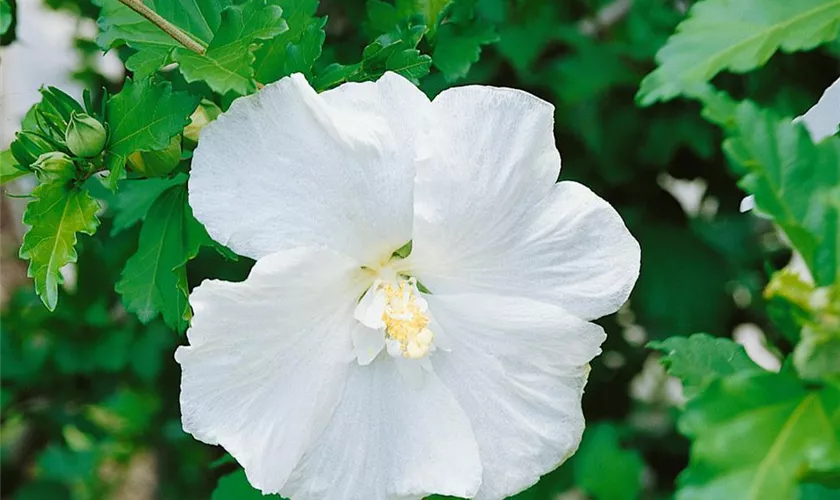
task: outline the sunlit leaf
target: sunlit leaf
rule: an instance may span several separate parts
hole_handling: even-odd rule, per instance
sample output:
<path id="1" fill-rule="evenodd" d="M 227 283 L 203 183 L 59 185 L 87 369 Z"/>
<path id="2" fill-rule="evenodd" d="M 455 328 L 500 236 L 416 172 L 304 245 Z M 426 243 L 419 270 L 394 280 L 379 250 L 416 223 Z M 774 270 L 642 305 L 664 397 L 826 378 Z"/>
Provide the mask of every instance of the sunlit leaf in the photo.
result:
<path id="1" fill-rule="evenodd" d="M 286 22 L 282 19 L 282 9 L 275 5 L 266 5 L 263 0 L 251 0 L 241 5 L 230 6 L 222 11 L 220 24 L 204 55 L 200 55 L 188 49 L 179 47 L 174 50 L 173 57 L 180 65 L 181 72 L 188 82 L 204 81 L 214 90 L 222 94 L 230 91 L 240 94 L 246 94 L 255 90 L 253 65 L 254 59 L 252 43 L 256 40 L 265 40 L 280 34 L 287 30 Z"/>
<path id="2" fill-rule="evenodd" d="M 33 199 L 28 203 L 22 222 L 31 226 L 24 236 L 20 250 L 20 257 L 29 260 L 28 276 L 34 279 L 36 291 L 48 309 L 54 310 L 58 301 L 58 285 L 64 282 L 59 270 L 65 265 L 76 261 L 77 257 L 75 246 L 77 239 L 77 233 L 93 234 L 100 223 L 96 215 L 100 205 L 85 191 L 76 187 L 55 182 L 40 185 L 32 193 Z"/>
<path id="3" fill-rule="evenodd" d="M 678 500 L 718 500 L 722 498 L 735 498 L 748 500 L 793 498 L 800 479 L 809 469 L 840 456 L 840 391 L 835 387 L 807 388 L 791 374 L 757 373 L 751 372 L 737 374 L 714 382 L 702 393 L 690 401 L 679 423 L 680 430 L 693 440 L 689 468 L 679 477 Z"/>
<path id="4" fill-rule="evenodd" d="M 102 7 L 102 13 L 98 23 L 102 30 L 96 42 L 105 49 L 125 44 L 138 51 L 125 62 L 127 67 L 140 77 L 150 74 L 169 62 L 178 62 L 181 71 L 188 81 L 203 80 L 214 90 L 222 94 L 231 91 L 244 94 L 254 90 L 253 50 L 256 42 L 274 37 L 287 29 L 280 7 L 264 0 L 248 0 L 244 2 L 234 2 L 230 0 L 197 0 L 184 5 L 166 0 L 145 0 L 148 6 L 207 48 L 205 54 L 198 54 L 182 46 L 159 28 L 116 0 L 97 0 Z"/>
<path id="5" fill-rule="evenodd" d="M 834 39 L 840 31 L 840 0 L 765 1 L 761 0 L 702 0 L 693 5 L 685 21 L 677 27 L 677 31 L 657 54 L 658 68 L 642 81 L 637 98 L 642 105 L 649 105 L 661 100 L 668 100 L 682 94 L 693 94 L 718 73 L 725 70 L 742 73 L 752 70 L 762 65 L 778 50 L 789 52 L 809 49 Z"/>
<path id="6" fill-rule="evenodd" d="M 671 375 L 678 377 L 682 382 L 686 397 L 691 398 L 698 394 L 712 381 L 730 375 L 743 372 L 758 372 L 763 371 L 747 355 L 743 347 L 729 339 L 712 337 L 706 334 L 695 334 L 689 337 L 671 337 L 662 341 L 651 342 L 648 347 L 663 352 L 661 361 Z"/>

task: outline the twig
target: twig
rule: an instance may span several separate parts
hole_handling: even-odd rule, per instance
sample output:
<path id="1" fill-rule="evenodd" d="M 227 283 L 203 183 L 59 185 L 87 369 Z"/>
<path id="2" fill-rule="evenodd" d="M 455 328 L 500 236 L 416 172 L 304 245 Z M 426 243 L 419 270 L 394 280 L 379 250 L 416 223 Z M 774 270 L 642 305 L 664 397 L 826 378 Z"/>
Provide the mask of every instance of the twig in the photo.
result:
<path id="1" fill-rule="evenodd" d="M 197 41 L 145 5 L 142 0 L 118 0 L 122 3 L 144 17 L 181 44 L 188 49 L 200 55 L 204 55 L 206 51 L 206 47 L 201 43 Z"/>

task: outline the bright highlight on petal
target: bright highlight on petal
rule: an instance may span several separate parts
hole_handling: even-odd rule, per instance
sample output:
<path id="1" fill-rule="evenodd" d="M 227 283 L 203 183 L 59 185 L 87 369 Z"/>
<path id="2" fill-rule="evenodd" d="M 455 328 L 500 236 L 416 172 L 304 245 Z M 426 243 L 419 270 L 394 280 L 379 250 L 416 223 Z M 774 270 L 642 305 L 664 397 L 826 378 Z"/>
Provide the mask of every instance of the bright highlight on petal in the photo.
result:
<path id="1" fill-rule="evenodd" d="M 639 272 L 639 247 L 616 211 L 590 190 L 574 182 L 556 183 L 561 161 L 553 141 L 553 106 L 523 91 L 475 86 L 446 90 L 432 102 L 405 79 L 390 72 L 376 82 L 347 84 L 319 95 L 297 74 L 238 101 L 203 132 L 191 166 L 190 203 L 213 237 L 258 261 L 245 283 L 205 282 L 191 294 L 194 316 L 187 345 L 175 354 L 183 370 L 181 401 L 183 426 L 200 440 L 224 446 L 244 468 L 250 483 L 265 493 L 279 493 L 293 500 L 414 500 L 433 494 L 499 500 L 523 490 L 568 458 L 578 447 L 584 425 L 581 401 L 591 359 L 598 354 L 605 333 L 590 320 L 613 312 L 626 300 Z"/>

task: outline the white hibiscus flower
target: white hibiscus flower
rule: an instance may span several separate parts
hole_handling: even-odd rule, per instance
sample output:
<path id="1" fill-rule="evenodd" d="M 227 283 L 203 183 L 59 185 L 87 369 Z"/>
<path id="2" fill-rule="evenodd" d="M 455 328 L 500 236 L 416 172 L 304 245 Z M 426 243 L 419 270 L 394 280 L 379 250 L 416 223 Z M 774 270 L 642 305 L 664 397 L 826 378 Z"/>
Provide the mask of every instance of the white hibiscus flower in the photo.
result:
<path id="1" fill-rule="evenodd" d="M 297 74 L 238 101 L 204 131 L 194 157 L 188 195 L 196 216 L 216 240 L 257 261 L 245 282 L 204 281 L 190 296 L 195 315 L 185 345 L 175 355 L 183 370 L 181 400 L 183 427 L 201 441 L 222 446 L 237 459 L 256 488 L 296 499 L 409 499 L 433 493 L 498 500 L 524 489 L 568 458 L 577 449 L 584 426 L 580 401 L 591 361 L 606 336 L 591 320 L 615 311 L 627 298 L 639 272 L 639 247 L 611 206 L 577 182 L 556 182 L 561 162 L 553 138 L 553 106 L 527 93 L 508 89 L 476 86 L 448 89 L 431 102 L 406 79 L 390 72 L 376 82 L 346 84 L 319 95 Z"/>

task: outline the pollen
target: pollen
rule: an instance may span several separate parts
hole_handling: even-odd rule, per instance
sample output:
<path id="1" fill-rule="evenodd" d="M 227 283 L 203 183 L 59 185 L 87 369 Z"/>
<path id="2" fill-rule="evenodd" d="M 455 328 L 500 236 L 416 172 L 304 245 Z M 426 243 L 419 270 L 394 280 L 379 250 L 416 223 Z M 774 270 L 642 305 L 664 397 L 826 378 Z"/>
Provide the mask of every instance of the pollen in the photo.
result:
<path id="1" fill-rule="evenodd" d="M 385 326 L 386 337 L 399 343 L 402 356 L 413 359 L 421 358 L 431 351 L 434 334 L 428 327 L 430 321 L 427 312 L 428 308 L 424 299 L 417 294 L 416 281 L 413 277 L 407 280 L 401 280 L 398 284 L 390 283 L 381 283 L 380 288 L 385 300 L 385 304 L 381 319 Z"/>

